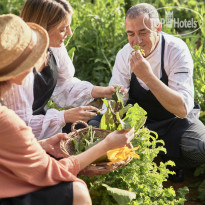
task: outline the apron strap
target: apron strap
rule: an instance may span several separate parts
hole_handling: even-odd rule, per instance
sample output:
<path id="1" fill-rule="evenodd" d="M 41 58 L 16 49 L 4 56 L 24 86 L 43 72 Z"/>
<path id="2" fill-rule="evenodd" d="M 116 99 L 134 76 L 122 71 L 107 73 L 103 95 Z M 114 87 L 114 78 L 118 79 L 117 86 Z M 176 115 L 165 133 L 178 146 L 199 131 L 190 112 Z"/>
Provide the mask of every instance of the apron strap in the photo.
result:
<path id="1" fill-rule="evenodd" d="M 165 40 L 163 35 L 162 34 L 162 39 L 161 54 L 161 70 L 162 74 L 161 81 L 167 85 L 168 85 L 168 77 L 165 71 L 164 66 L 164 59 L 165 45 Z"/>

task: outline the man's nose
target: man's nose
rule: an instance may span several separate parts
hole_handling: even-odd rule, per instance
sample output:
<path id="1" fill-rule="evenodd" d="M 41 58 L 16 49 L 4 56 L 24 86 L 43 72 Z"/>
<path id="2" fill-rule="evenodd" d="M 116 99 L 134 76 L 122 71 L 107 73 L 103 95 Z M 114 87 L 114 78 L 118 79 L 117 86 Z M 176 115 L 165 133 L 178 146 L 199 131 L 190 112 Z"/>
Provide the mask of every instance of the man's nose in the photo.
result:
<path id="1" fill-rule="evenodd" d="M 141 36 L 136 35 L 134 41 L 134 45 L 137 45 L 135 44 L 139 45 L 142 41 L 143 40 L 139 37 Z"/>

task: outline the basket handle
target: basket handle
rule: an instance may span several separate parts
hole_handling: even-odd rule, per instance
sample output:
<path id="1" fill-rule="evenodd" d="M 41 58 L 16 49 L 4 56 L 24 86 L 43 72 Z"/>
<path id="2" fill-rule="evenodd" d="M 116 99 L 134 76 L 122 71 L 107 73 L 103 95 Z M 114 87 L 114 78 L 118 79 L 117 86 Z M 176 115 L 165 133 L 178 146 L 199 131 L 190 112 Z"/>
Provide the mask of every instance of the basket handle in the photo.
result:
<path id="1" fill-rule="evenodd" d="M 79 120 L 77 121 L 76 122 L 72 124 L 71 128 L 71 132 L 72 132 L 76 131 L 75 127 L 77 124 L 81 124 L 85 126 L 86 127 L 90 126 L 85 122 L 80 120 Z"/>

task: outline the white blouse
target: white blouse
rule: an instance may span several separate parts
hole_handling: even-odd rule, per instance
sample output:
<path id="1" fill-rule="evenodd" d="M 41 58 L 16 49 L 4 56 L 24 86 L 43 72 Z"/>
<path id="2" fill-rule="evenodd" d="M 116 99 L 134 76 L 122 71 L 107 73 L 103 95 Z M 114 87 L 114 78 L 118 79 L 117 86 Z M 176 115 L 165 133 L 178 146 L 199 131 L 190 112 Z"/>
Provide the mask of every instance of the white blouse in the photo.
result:
<path id="1" fill-rule="evenodd" d="M 193 73 L 193 62 L 192 57 L 188 48 L 185 42 L 180 39 L 170 35 L 163 33 L 165 40 L 164 66 L 165 71 L 168 77 L 168 86 L 172 89 L 178 92 L 182 97 L 185 103 L 186 108 L 188 113 L 193 110 L 194 102 L 194 96 Z M 130 65 L 130 55 L 133 49 L 128 42 L 119 52 L 116 57 L 115 64 L 112 73 L 112 77 L 110 81 L 109 85 L 121 84 L 129 90 L 130 83 L 131 77 L 131 73 L 132 73 Z M 159 78 L 161 77 L 161 38 L 159 43 L 151 55 L 149 55 L 146 59 L 150 64 L 152 68 L 154 74 Z M 142 87 L 148 90 L 148 87 L 141 80 L 137 78 Z"/>
<path id="2" fill-rule="evenodd" d="M 32 71 L 25 79 L 23 85 L 19 85 L 13 84 L 10 90 L 6 92 L 4 97 L 4 101 L 7 107 L 15 111 L 17 115 L 25 121 L 27 125 L 31 127 L 33 132 L 35 136 L 38 140 L 50 137 L 58 133 L 62 132 L 62 128 L 65 124 L 64 115 L 64 111 L 59 111 L 55 109 L 48 109 L 45 115 L 33 115 L 32 107 L 34 98 L 33 90 L 34 76 Z M 82 81 L 74 77 L 75 69 L 72 62 L 67 53 L 65 46 L 58 48 L 51 48 L 56 60 L 58 69 L 58 77 L 57 84 L 54 90 L 53 94 L 51 98 L 58 106 L 63 107 L 73 106 L 74 107 L 85 105 L 89 103 L 94 99 L 91 94 L 93 88 L 92 84 L 86 81 Z"/>

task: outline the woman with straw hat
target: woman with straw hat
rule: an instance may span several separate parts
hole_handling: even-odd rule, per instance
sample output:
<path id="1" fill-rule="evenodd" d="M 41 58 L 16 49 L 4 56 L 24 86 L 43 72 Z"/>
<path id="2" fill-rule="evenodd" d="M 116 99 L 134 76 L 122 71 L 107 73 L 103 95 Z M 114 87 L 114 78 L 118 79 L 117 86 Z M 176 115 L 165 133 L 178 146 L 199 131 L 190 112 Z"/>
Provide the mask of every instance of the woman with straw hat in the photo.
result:
<path id="1" fill-rule="evenodd" d="M 46 31 L 38 25 L 31 23 L 27 24 L 19 17 L 12 14 L 0 15 L 0 100 L 0 170 L 0 204 L 25 205 L 42 205 L 53 204 L 64 205 L 73 204 L 86 205 L 91 204 L 90 196 L 87 188 L 84 182 L 76 177 L 79 171 L 86 167 L 93 161 L 105 154 L 108 150 L 123 146 L 130 142 L 134 136 L 134 128 L 129 131 L 114 132 L 110 134 L 102 141 L 93 147 L 81 154 L 67 158 L 62 158 L 58 161 L 45 153 L 48 152 L 56 157 L 62 157 L 59 147 L 59 143 L 62 138 L 66 139 L 65 134 L 58 134 L 48 139 L 37 141 L 29 127 L 11 110 L 4 106 L 4 93 L 10 89 L 11 84 L 15 83 L 21 85 L 26 75 L 31 71 L 34 65 L 38 69 L 44 60 L 48 45 L 48 37 Z"/>
<path id="2" fill-rule="evenodd" d="M 5 95 L 5 102 L 8 107 L 13 110 L 31 127 L 37 139 L 47 138 L 57 133 L 61 132 L 66 123 L 73 123 L 78 120 L 88 121 L 91 118 L 95 116 L 98 109 L 92 106 L 83 106 L 90 103 L 94 98 L 105 97 L 111 97 L 115 90 L 113 86 L 107 87 L 94 86 L 90 83 L 86 81 L 81 81 L 74 77 L 75 70 L 64 45 L 64 41 L 67 36 L 73 34 L 70 27 L 73 10 L 69 3 L 65 0 L 27 0 L 22 9 L 21 16 L 26 22 L 33 22 L 38 24 L 45 28 L 48 32 L 50 42 L 49 45 L 49 52 L 44 67 L 43 65 L 40 72 L 36 72 L 36 70 L 27 77 L 22 87 L 13 85 L 11 90 Z M 74 108 L 61 111 L 54 109 L 44 110 L 45 106 L 50 98 L 60 107 L 64 108 L 72 105 Z M 68 132 L 69 130 L 64 128 L 64 132 Z"/>

